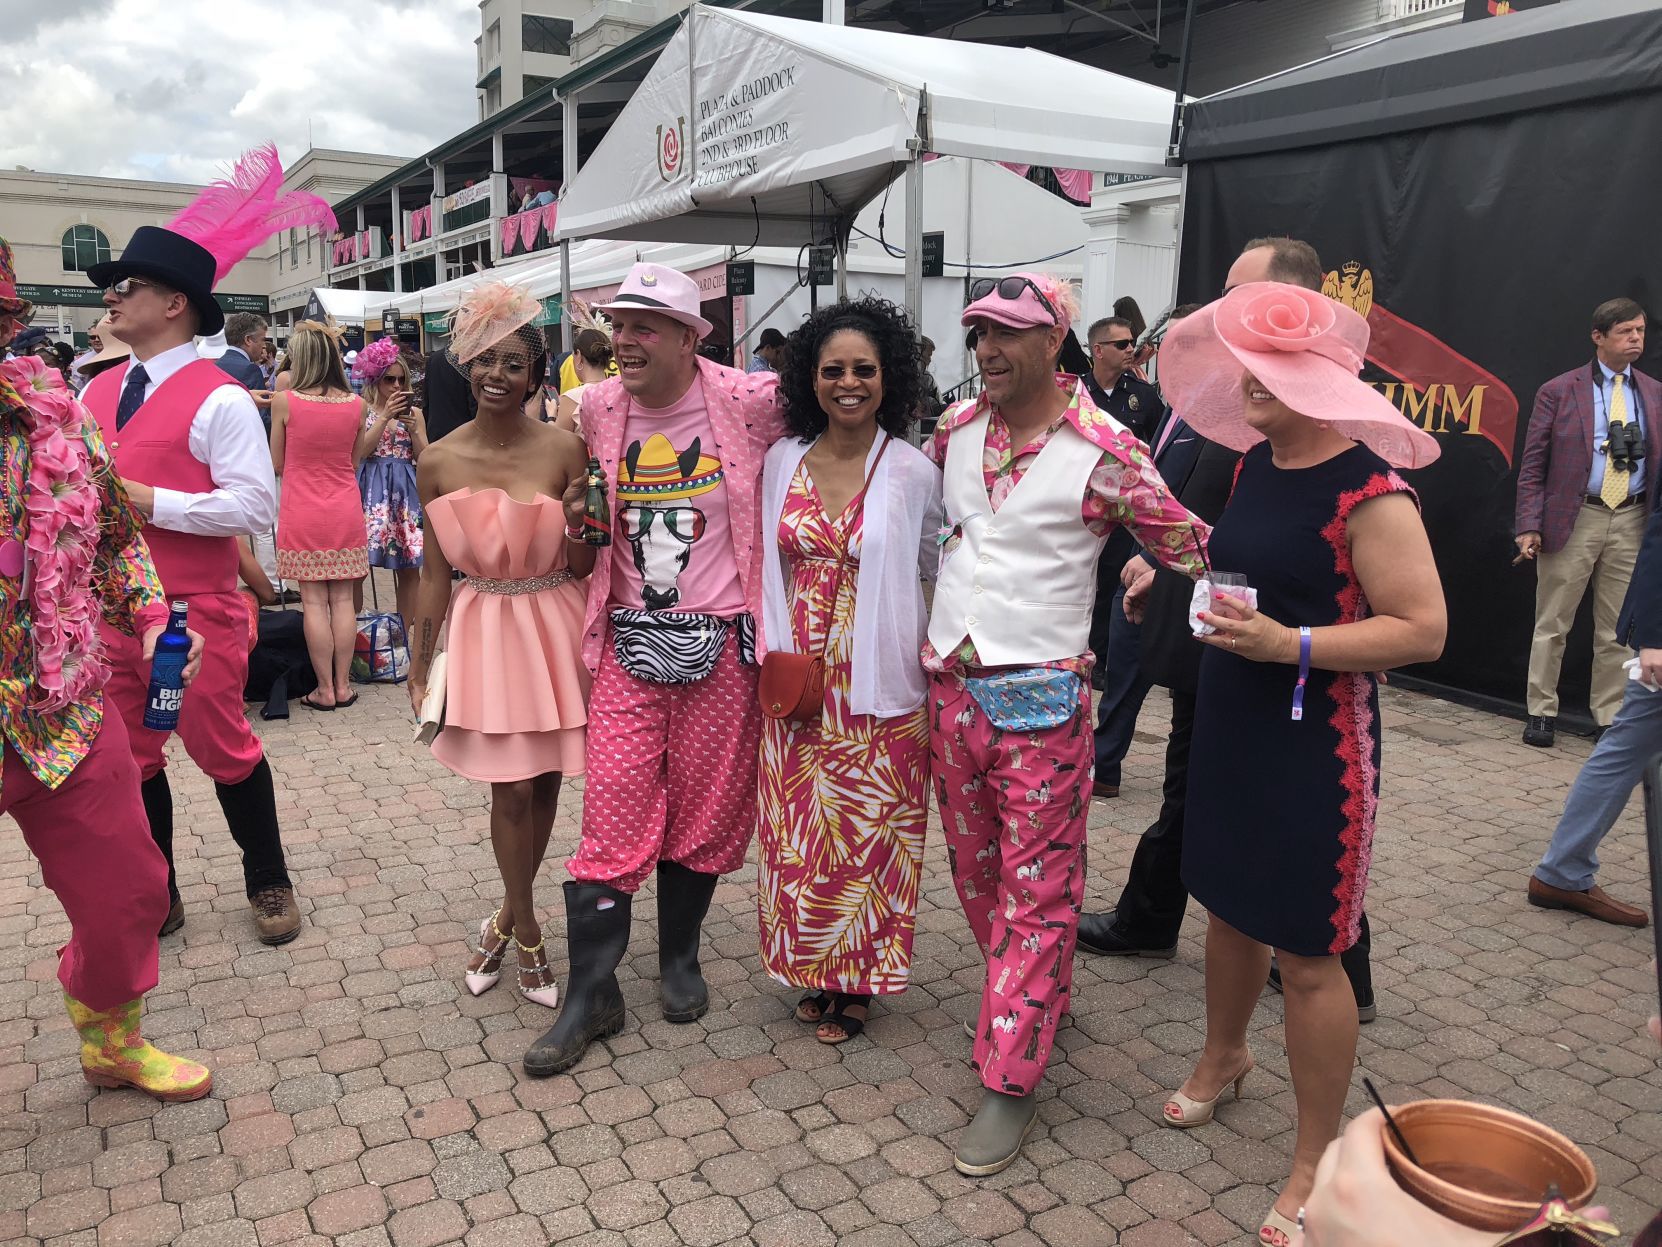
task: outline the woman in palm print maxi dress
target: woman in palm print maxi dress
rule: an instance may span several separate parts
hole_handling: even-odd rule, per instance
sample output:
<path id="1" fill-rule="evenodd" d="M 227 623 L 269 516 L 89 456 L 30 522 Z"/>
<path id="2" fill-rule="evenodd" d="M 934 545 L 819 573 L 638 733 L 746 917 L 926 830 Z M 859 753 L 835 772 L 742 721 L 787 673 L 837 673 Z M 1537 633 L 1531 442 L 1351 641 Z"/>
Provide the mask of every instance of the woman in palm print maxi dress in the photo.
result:
<path id="1" fill-rule="evenodd" d="M 807 725 L 769 718 L 764 724 L 759 805 L 759 915 L 763 965 L 780 983 L 810 990 L 796 1008 L 799 1020 L 818 1024 L 821 1041 L 835 1044 L 860 1033 L 870 996 L 896 994 L 907 987 L 927 817 L 928 732 L 919 655 L 926 618 L 918 574 L 933 574 L 940 509 L 940 472 L 889 427 L 904 430 L 915 400 L 915 348 L 897 313 L 874 299 L 827 308 L 792 336 L 782 382 L 798 437 L 777 443 L 767 460 L 763 489 L 765 637 L 769 648 L 826 656 L 824 711 Z M 804 388 L 818 399 L 802 421 Z"/>

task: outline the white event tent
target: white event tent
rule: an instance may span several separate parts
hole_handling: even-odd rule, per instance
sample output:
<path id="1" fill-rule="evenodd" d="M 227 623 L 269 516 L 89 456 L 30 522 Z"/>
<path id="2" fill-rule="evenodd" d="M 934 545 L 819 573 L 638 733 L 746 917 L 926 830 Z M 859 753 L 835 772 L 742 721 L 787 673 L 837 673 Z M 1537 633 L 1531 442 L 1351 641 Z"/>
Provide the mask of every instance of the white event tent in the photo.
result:
<path id="1" fill-rule="evenodd" d="M 917 172 L 926 153 L 1134 174 L 1164 174 L 1174 99 L 1172 92 L 1031 49 L 985 45 L 791 19 L 696 4 L 590 158 L 564 188 L 556 238 L 604 238 L 783 246 L 835 243 L 842 256 L 853 217 L 901 172 L 907 173 L 907 302 L 915 318 L 921 311 L 922 192 Z"/>

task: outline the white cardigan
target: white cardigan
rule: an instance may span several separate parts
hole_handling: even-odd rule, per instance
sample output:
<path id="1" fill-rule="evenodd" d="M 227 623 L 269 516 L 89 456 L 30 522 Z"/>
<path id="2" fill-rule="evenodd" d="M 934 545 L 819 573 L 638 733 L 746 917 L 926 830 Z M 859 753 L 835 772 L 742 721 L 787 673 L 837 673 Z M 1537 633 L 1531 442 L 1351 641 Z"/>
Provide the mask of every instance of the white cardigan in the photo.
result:
<path id="1" fill-rule="evenodd" d="M 927 636 L 927 616 L 919 577 L 933 579 L 938 566 L 938 534 L 943 522 L 942 472 L 919 451 L 901 439 L 893 439 L 865 497 L 860 555 L 855 586 L 856 599 L 849 708 L 853 713 L 891 719 L 923 705 L 928 681 L 921 665 L 921 650 Z M 762 643 L 766 648 L 795 652 L 786 589 L 786 563 L 779 546 L 778 531 L 790 482 L 812 444 L 788 437 L 774 444 L 765 458 L 762 493 L 763 599 Z M 867 471 L 887 435 L 879 433 L 867 457 Z"/>

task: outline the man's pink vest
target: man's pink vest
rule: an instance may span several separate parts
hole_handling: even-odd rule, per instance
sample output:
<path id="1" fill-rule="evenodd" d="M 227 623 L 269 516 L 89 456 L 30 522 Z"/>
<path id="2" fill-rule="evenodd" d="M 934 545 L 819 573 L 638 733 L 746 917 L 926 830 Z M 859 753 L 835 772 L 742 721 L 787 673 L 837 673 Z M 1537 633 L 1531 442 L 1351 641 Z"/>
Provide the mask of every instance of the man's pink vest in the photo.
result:
<path id="1" fill-rule="evenodd" d="M 185 493 L 207 493 L 217 488 L 207 467 L 189 451 L 189 433 L 197 411 L 215 389 L 236 382 L 210 360 L 197 360 L 180 369 L 158 388 L 119 432 L 115 426 L 124 369 L 114 367 L 96 376 L 80 396 L 96 420 L 120 477 Z M 165 593 L 170 597 L 235 591 L 237 583 L 238 551 L 235 538 L 203 536 L 162 529 L 147 522 L 143 532 Z"/>

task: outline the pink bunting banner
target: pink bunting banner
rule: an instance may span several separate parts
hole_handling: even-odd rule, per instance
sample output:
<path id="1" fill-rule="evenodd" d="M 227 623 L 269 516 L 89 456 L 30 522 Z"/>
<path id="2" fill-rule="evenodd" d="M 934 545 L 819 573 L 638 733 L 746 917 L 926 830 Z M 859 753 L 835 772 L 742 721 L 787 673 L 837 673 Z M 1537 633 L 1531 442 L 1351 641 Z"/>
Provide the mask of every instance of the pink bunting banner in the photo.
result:
<path id="1" fill-rule="evenodd" d="M 539 231 L 541 227 L 541 208 L 527 210 L 517 215 L 520 225 L 520 235 L 523 246 L 528 250 L 535 247 Z"/>
<path id="2" fill-rule="evenodd" d="M 1072 200 L 1079 203 L 1090 203 L 1093 175 L 1089 170 L 1056 168 L 1054 172 L 1065 194 Z"/>
<path id="3" fill-rule="evenodd" d="M 372 231 L 364 230 L 358 236 L 358 257 L 366 260 L 370 258 L 372 249 Z"/>
<path id="4" fill-rule="evenodd" d="M 558 211 L 558 203 L 551 203 L 541 208 L 543 226 L 551 242 L 556 230 Z"/>
<path id="5" fill-rule="evenodd" d="M 520 220 L 518 216 L 509 216 L 501 219 L 501 234 L 503 254 L 511 254 L 518 249 Z"/>

